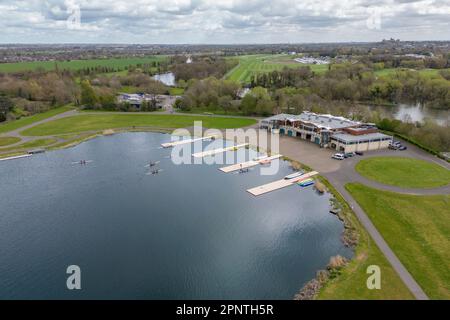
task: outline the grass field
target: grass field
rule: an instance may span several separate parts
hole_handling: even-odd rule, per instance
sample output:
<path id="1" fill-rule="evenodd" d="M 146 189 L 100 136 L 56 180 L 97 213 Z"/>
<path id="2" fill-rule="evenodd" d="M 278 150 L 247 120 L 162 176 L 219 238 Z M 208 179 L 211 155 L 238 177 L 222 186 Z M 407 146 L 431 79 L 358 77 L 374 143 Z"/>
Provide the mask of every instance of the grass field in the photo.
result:
<path id="1" fill-rule="evenodd" d="M 39 139 L 27 142 L 16 146 L 10 147 L 0 148 L 0 152 L 13 151 L 18 150 L 16 151 L 23 150 L 27 150 L 36 148 L 43 147 L 50 145 L 56 142 L 57 142 L 57 140 L 53 138 L 46 138 L 44 139 Z"/>
<path id="2" fill-rule="evenodd" d="M 341 205 L 342 213 L 348 222 L 355 227 L 359 235 L 359 242 L 355 250 L 354 257 L 349 263 L 341 272 L 339 276 L 328 281 L 322 289 L 316 299 L 348 299 L 353 300 L 357 299 L 370 300 L 399 300 L 414 299 L 414 297 L 404 284 L 390 264 L 363 227 L 341 195 L 327 181 L 323 181 L 332 192 Z M 368 276 L 366 272 L 368 265 L 378 265 L 382 273 L 380 290 L 368 290 L 366 283 Z"/>
<path id="3" fill-rule="evenodd" d="M 21 139 L 17 137 L 0 137 L 0 147 L 6 146 L 19 142 Z"/>
<path id="4" fill-rule="evenodd" d="M 23 135 L 34 136 L 56 135 L 89 131 L 94 131 L 117 128 L 127 128 L 135 126 L 139 127 L 143 127 L 147 126 L 159 128 L 180 128 L 193 126 L 195 121 L 202 121 L 204 127 L 221 129 L 228 128 L 237 128 L 251 125 L 256 123 L 256 120 L 247 118 L 235 118 L 202 116 L 170 115 L 133 114 L 100 114 L 96 115 L 82 115 L 65 118 L 53 121 L 36 126 L 22 132 Z"/>
<path id="5" fill-rule="evenodd" d="M 20 118 L 20 119 L 5 123 L 0 124 L 0 133 L 3 133 L 18 129 L 25 126 L 29 125 L 35 122 L 43 120 L 64 112 L 71 110 L 74 107 L 70 106 L 64 106 L 58 108 L 52 109 L 46 112 L 37 114 L 32 116 L 24 117 Z"/>
<path id="6" fill-rule="evenodd" d="M 385 184 L 401 187 L 410 188 L 429 188 L 443 186 L 450 183 L 450 170 L 433 163 L 417 159 L 400 157 L 375 157 L 361 160 L 356 166 L 356 171 L 365 177 Z"/>
<path id="7" fill-rule="evenodd" d="M 426 75 L 432 77 L 440 77 L 439 73 L 442 69 L 425 69 L 417 70 L 402 68 L 385 68 L 387 69 L 383 69 L 375 71 L 375 75 L 380 76 L 389 76 L 395 74 L 396 72 L 403 71 L 409 71 L 418 72 L 421 74 Z M 449 70 L 450 70 L 450 69 L 446 69 Z"/>
<path id="8" fill-rule="evenodd" d="M 448 264 L 450 260 L 450 195 L 424 196 L 417 196 L 395 193 L 373 189 L 357 183 L 346 184 L 347 189 L 362 207 L 391 248 L 429 297 L 433 299 L 450 299 L 450 274 L 448 270 Z"/>
<path id="9" fill-rule="evenodd" d="M 156 61 L 162 61 L 166 59 L 166 56 L 150 56 L 146 58 L 125 58 L 121 59 L 117 58 L 113 59 L 93 59 L 87 60 L 55 61 L 43 61 L 29 62 L 7 63 L 0 64 L 0 72 L 11 73 L 9 72 L 33 71 L 38 68 L 42 68 L 47 71 L 50 70 L 54 70 L 56 65 L 57 65 L 60 70 L 66 69 L 73 70 L 77 70 L 89 67 L 108 67 L 120 69 L 124 70 L 126 66 L 132 65 L 147 64 Z"/>
<path id="10" fill-rule="evenodd" d="M 328 65 L 308 65 L 295 62 L 291 56 L 278 54 L 279 55 L 248 55 L 239 57 L 239 64 L 226 75 L 225 78 L 244 83 L 249 83 L 253 75 L 261 73 L 268 73 L 275 70 L 281 70 L 285 67 L 292 68 L 298 68 L 308 66 L 314 71 L 320 73 L 328 70 Z"/>

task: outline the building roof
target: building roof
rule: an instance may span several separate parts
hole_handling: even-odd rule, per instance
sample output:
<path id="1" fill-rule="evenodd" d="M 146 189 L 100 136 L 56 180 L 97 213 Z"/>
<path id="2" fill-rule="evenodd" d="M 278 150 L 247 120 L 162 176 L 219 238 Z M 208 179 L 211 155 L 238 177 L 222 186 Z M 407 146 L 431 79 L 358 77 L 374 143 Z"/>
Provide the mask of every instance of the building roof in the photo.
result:
<path id="1" fill-rule="evenodd" d="M 297 121 L 301 121 L 305 123 L 309 123 L 318 127 L 330 130 L 333 129 L 340 129 L 355 126 L 361 125 L 361 123 L 356 121 L 351 120 L 343 117 L 335 116 L 327 114 L 318 114 L 310 112 L 304 112 L 299 115 L 285 114 L 279 114 L 262 120 L 265 121 Z"/>
<path id="2" fill-rule="evenodd" d="M 377 132 L 375 133 L 371 133 L 360 135 L 353 135 L 345 133 L 337 133 L 332 135 L 331 138 L 332 138 L 346 142 L 354 142 L 370 140 L 390 139 L 393 137 L 382 133 Z"/>

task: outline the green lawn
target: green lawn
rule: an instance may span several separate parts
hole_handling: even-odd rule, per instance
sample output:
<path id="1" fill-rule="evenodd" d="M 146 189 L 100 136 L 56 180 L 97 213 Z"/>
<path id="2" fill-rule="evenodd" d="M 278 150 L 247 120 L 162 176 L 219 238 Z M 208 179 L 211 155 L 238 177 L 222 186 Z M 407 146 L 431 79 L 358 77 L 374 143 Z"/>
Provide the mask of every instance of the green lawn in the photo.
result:
<path id="1" fill-rule="evenodd" d="M 17 137 L 0 137 L 0 147 L 1 147 L 13 144 L 19 142 L 21 139 Z"/>
<path id="2" fill-rule="evenodd" d="M 440 77 L 439 72 L 443 69 L 422 69 L 418 70 L 403 68 L 385 68 L 387 69 L 383 69 L 375 71 L 375 75 L 383 77 L 384 76 L 389 76 L 393 75 L 397 72 L 406 71 L 413 71 L 418 72 L 423 75 L 426 75 L 430 77 Z M 446 69 L 449 70 L 450 70 L 450 69 Z"/>
<path id="3" fill-rule="evenodd" d="M 247 55 L 238 57 L 239 61 L 239 65 L 231 70 L 225 77 L 225 78 L 245 83 L 249 83 L 253 75 L 261 73 L 268 73 L 277 70 L 281 70 L 285 67 L 292 68 L 298 68 L 308 66 L 314 71 L 320 73 L 324 72 L 328 69 L 328 65 L 317 65 L 313 64 L 309 65 L 299 63 L 294 61 L 294 57 L 280 54 L 274 55 L 266 55 L 260 54 L 258 55 Z"/>
<path id="4" fill-rule="evenodd" d="M 329 190 L 331 190 L 341 205 L 342 215 L 356 230 L 359 235 L 359 241 L 355 251 L 353 259 L 348 264 L 341 272 L 339 276 L 328 281 L 322 289 L 316 299 L 346 299 L 353 300 L 357 299 L 372 300 L 399 300 L 414 299 L 414 297 L 404 284 L 390 264 L 368 234 L 342 196 L 325 180 L 323 180 Z M 369 265 L 379 265 L 382 274 L 380 290 L 368 290 L 366 283 L 368 275 L 366 272 Z"/>
<path id="5" fill-rule="evenodd" d="M 396 157 L 375 157 L 362 160 L 356 166 L 357 172 L 369 179 L 382 183 L 395 186 L 409 188 L 429 188 L 443 186 L 450 183 L 450 171 L 436 164 L 429 162 L 412 158 Z"/>
<path id="6" fill-rule="evenodd" d="M 431 299 L 450 299 L 450 273 L 448 269 L 450 258 L 450 195 L 422 196 L 416 196 L 377 190 L 357 183 L 346 184 L 347 189 L 361 206 L 392 249 L 408 270 Z"/>
<path id="7" fill-rule="evenodd" d="M 16 146 L 4 148 L 0 149 L 1 152 L 19 150 L 25 150 L 42 147 L 50 145 L 56 142 L 58 140 L 51 138 L 48 138 L 44 139 L 39 139 L 27 142 Z"/>
<path id="8" fill-rule="evenodd" d="M 18 129 L 25 126 L 29 125 L 35 122 L 43 120 L 64 112 L 71 110 L 74 107 L 70 106 L 65 106 L 53 109 L 46 112 L 37 114 L 31 116 L 25 117 L 20 118 L 20 119 L 0 124 L 0 133 L 3 133 Z"/>
<path id="9" fill-rule="evenodd" d="M 131 114 L 111 114 L 89 114 L 70 117 L 57 120 L 42 124 L 24 131 L 22 135 L 35 136 L 54 135 L 90 131 L 96 131 L 113 128 L 128 128 L 133 126 L 142 127 L 147 126 L 161 128 L 180 128 L 193 126 L 195 121 L 202 121 L 204 127 L 221 129 L 228 128 L 237 128 L 251 125 L 256 123 L 256 120 L 248 118 L 234 118 L 222 117 L 200 116 L 174 115 Z"/>
<path id="10" fill-rule="evenodd" d="M 7 63 L 0 64 L 0 72 L 8 73 L 9 72 L 32 71 L 38 68 L 42 68 L 47 71 L 56 69 L 55 68 L 56 63 L 59 69 L 78 70 L 89 67 L 89 68 L 98 67 L 107 67 L 119 69 L 124 69 L 129 66 L 132 65 L 136 66 L 142 64 L 148 64 L 157 61 L 162 61 L 166 59 L 166 56 L 160 55 L 162 56 L 151 56 L 144 58 L 130 58 L 98 59 L 80 60 L 62 61 L 43 61 L 29 62 Z"/>

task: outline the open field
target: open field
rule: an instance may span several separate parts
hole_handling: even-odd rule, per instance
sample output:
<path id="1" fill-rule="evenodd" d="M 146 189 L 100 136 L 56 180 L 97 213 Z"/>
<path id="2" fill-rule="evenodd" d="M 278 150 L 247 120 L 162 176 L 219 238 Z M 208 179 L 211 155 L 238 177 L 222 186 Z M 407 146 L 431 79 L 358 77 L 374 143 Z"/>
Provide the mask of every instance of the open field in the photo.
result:
<path id="1" fill-rule="evenodd" d="M 351 183 L 346 185 L 347 189 L 366 212 L 391 248 L 429 297 L 433 299 L 450 299 L 450 274 L 448 270 L 448 261 L 450 261 L 450 195 L 424 196 L 416 196 L 377 190 L 358 183 Z"/>
<path id="2" fill-rule="evenodd" d="M 450 183 L 450 171 L 436 164 L 418 159 L 399 157 L 375 157 L 362 160 L 356 165 L 356 171 L 367 178 L 382 183 L 395 186 L 409 188 L 428 188 L 444 186 Z"/>
<path id="3" fill-rule="evenodd" d="M 396 72 L 403 71 L 408 71 L 419 72 L 420 74 L 427 75 L 431 77 L 437 76 L 440 77 L 439 72 L 443 69 L 424 69 L 418 70 L 402 68 L 385 68 L 387 69 L 378 70 L 373 73 L 378 76 L 389 76 L 395 74 Z M 450 69 L 446 69 L 446 70 L 450 70 Z"/>
<path id="4" fill-rule="evenodd" d="M 0 137 L 0 147 L 6 146 L 19 142 L 21 139 L 17 137 Z"/>
<path id="5" fill-rule="evenodd" d="M 54 116 L 61 113 L 71 110 L 74 107 L 70 106 L 63 106 L 41 113 L 26 117 L 23 117 L 17 120 L 1 124 L 0 125 L 0 134 L 3 133 L 18 129 L 31 124 Z"/>
<path id="6" fill-rule="evenodd" d="M 320 291 L 317 297 L 319 299 L 340 299 L 385 300 L 397 300 L 414 299 L 414 297 L 402 281 L 385 257 L 360 223 L 351 209 L 341 195 L 325 180 L 323 181 L 332 192 L 341 205 L 342 214 L 349 223 L 356 228 L 359 235 L 359 242 L 355 250 L 354 257 L 345 268 L 341 270 L 339 276 L 333 279 L 330 279 Z M 381 290 L 369 290 L 366 285 L 367 275 L 366 270 L 369 265 L 378 265 L 382 271 L 381 284 Z"/>
<path id="7" fill-rule="evenodd" d="M 162 61 L 167 58 L 164 56 L 150 56 L 146 58 L 125 58 L 121 59 L 117 58 L 111 59 L 99 59 L 83 60 L 61 61 L 43 61 L 29 62 L 7 63 L 0 64 L 0 72 L 10 73 L 8 72 L 33 71 L 38 68 L 42 68 L 47 71 L 50 70 L 54 70 L 56 65 L 57 65 L 59 69 L 79 70 L 84 68 L 103 67 L 108 67 L 122 70 L 131 65 L 148 64 L 157 61 Z"/>
<path id="8" fill-rule="evenodd" d="M 268 73 L 275 70 L 281 70 L 285 67 L 292 68 L 298 68 L 308 66 L 314 71 L 320 73 L 328 70 L 328 65 L 308 65 L 295 62 L 291 56 L 278 54 L 280 55 L 248 55 L 239 57 L 239 64 L 226 75 L 225 78 L 245 83 L 249 83 L 253 75 L 261 73 Z"/>
<path id="9" fill-rule="evenodd" d="M 34 136 L 40 136 L 53 135 L 110 129 L 119 128 L 127 128 L 135 126 L 148 126 L 158 128 L 177 128 L 190 127 L 194 125 L 194 121 L 202 121 L 204 127 L 221 129 L 228 128 L 235 128 L 248 126 L 256 123 L 256 120 L 248 118 L 235 118 L 202 116 L 173 115 L 133 114 L 118 114 L 109 113 L 105 114 L 89 114 L 70 117 L 52 121 L 31 128 L 22 132 L 23 135 Z"/>

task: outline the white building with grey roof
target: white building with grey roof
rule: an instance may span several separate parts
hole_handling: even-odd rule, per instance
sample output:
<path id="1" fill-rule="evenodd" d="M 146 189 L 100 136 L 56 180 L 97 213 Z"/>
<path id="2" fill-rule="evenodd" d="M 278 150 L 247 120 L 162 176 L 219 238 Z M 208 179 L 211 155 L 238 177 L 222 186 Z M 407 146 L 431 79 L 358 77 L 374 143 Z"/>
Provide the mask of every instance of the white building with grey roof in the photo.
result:
<path id="1" fill-rule="evenodd" d="M 304 112 L 298 115 L 286 114 L 278 114 L 260 121 L 260 127 L 275 133 L 296 137 L 313 142 L 322 147 L 332 148 L 342 152 L 366 151 L 387 148 L 392 137 L 379 132 L 375 125 L 352 120 L 342 117 L 325 114 L 318 114 L 310 112 Z"/>

